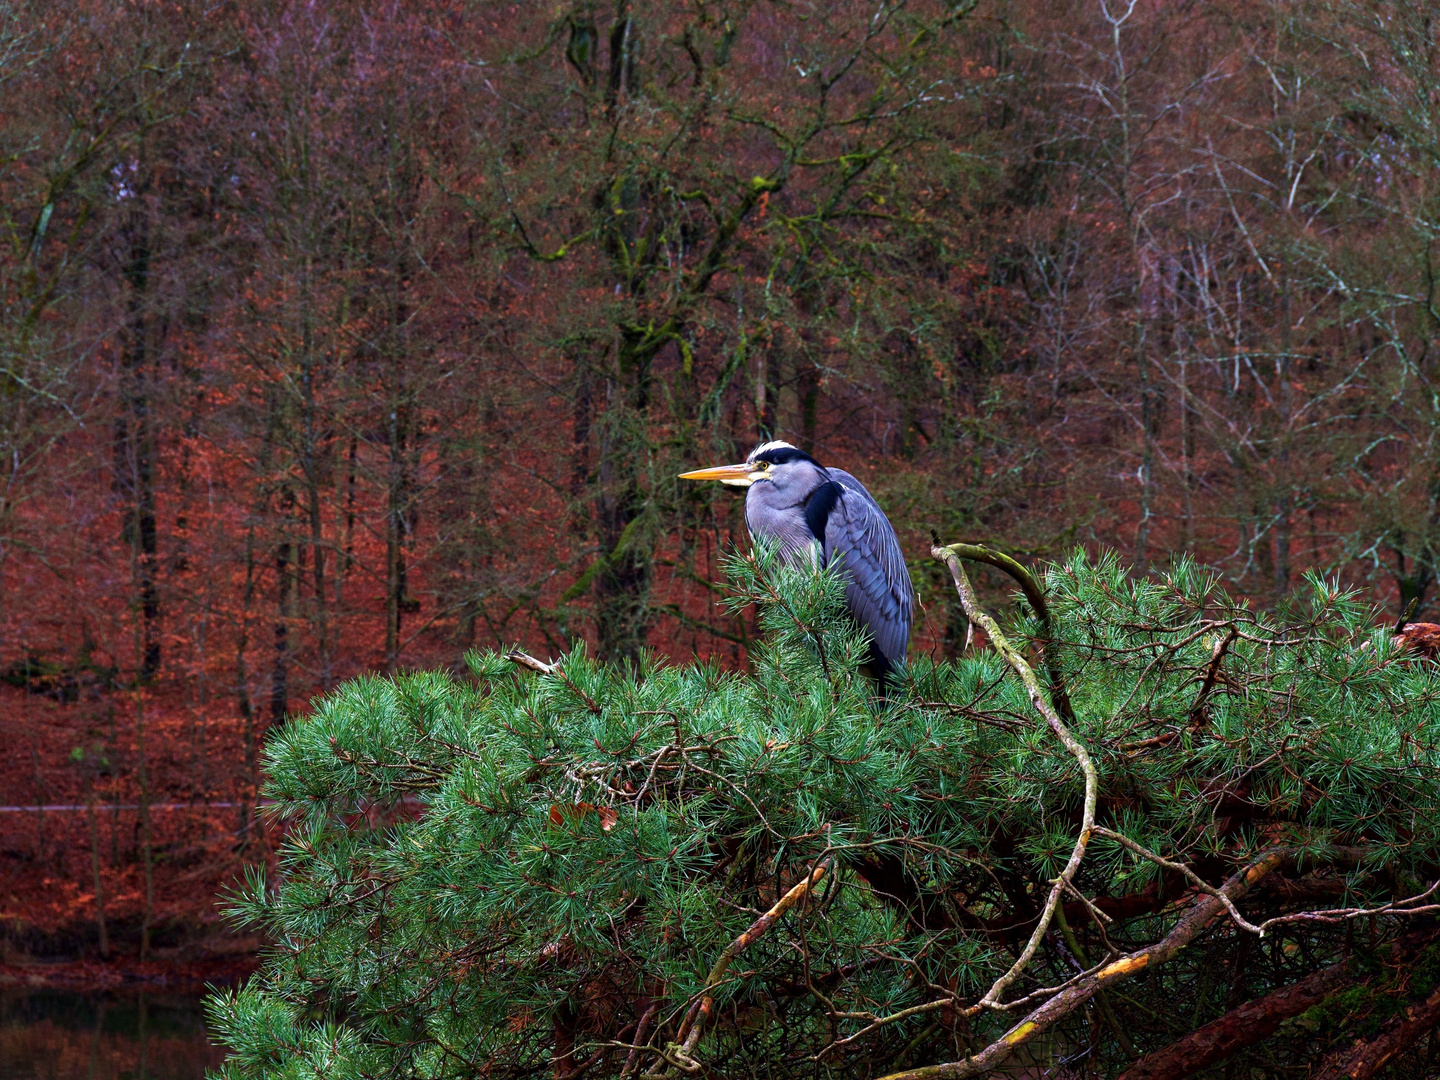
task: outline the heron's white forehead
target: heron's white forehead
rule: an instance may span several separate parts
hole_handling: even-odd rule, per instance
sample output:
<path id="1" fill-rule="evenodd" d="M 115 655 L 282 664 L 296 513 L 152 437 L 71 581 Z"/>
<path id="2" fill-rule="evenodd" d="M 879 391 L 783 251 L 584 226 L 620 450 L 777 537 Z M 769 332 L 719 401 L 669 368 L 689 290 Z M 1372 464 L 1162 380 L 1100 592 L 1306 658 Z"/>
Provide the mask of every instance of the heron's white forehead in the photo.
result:
<path id="1" fill-rule="evenodd" d="M 747 457 L 747 460 L 753 460 L 765 452 L 783 448 L 796 449 L 793 445 L 785 441 L 777 440 L 761 444 L 752 450 Z"/>

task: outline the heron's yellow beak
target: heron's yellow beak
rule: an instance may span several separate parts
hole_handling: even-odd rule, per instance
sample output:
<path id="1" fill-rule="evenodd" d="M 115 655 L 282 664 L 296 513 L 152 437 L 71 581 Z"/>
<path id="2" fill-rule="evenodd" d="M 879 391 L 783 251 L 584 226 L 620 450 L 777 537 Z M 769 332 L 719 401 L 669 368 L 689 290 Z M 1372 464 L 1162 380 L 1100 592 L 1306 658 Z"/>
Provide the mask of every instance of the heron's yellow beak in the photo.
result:
<path id="1" fill-rule="evenodd" d="M 730 486 L 748 487 L 753 483 L 755 470 L 748 462 L 693 471 L 678 475 L 680 479 L 703 481 L 717 481 Z"/>

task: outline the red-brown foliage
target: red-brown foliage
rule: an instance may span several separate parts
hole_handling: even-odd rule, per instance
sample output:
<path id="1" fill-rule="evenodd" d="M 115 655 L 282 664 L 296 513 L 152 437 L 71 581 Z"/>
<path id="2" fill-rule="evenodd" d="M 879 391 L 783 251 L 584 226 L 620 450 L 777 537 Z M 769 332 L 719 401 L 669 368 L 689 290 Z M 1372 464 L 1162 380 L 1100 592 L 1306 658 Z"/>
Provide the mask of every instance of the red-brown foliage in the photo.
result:
<path id="1" fill-rule="evenodd" d="M 457 663 L 465 649 L 519 643 L 541 654 L 581 646 L 629 659 L 641 648 L 743 665 L 750 629 L 714 604 L 720 554 L 744 533 L 736 499 L 674 484 L 679 468 L 728 458 L 773 433 L 857 472 L 880 496 L 913 560 L 924 610 L 912 649 L 937 656 L 960 647 L 958 611 L 925 556 L 930 528 L 1046 557 L 1075 544 L 1118 546 L 1144 568 L 1192 551 L 1267 604 L 1312 566 L 1372 587 L 1379 602 L 1430 594 L 1440 528 L 1440 417 L 1429 391 L 1435 352 L 1433 120 L 1407 105 L 1440 85 L 1409 14 L 1279 4 L 983 5 L 969 14 L 936 0 L 892 7 L 737 5 L 724 16 L 699 3 L 518 5 L 23 4 L 0 32 L 0 189 L 9 241 L 0 254 L 6 380 L 0 405 L 0 654 L 8 749 L 0 830 L 0 905 L 14 946 L 95 945 L 95 852 L 110 930 L 128 950 L 144 924 L 212 922 L 215 885 L 267 846 L 252 811 L 263 730 L 343 678 L 365 671 Z"/>

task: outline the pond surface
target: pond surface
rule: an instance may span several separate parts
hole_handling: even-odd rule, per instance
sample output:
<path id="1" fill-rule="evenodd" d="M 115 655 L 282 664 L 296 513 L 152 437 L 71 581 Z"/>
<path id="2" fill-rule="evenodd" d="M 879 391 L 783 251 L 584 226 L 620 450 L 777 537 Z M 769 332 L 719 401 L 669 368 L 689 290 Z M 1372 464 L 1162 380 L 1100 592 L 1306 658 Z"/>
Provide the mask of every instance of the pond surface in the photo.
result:
<path id="1" fill-rule="evenodd" d="M 162 993 L 119 993 L 88 995 L 54 991 L 0 992 L 0 1080 L 202 1080 L 206 1069 L 218 1065 L 225 1053 L 207 1039 L 201 997 Z"/>

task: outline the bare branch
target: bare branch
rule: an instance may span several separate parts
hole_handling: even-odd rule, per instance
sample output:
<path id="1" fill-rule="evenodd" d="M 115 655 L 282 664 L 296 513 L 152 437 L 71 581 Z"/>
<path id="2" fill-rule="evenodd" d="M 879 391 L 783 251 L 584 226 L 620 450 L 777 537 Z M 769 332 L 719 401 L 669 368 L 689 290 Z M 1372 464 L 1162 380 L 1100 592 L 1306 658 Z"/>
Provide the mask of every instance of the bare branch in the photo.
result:
<path id="1" fill-rule="evenodd" d="M 812 871 L 793 886 L 764 914 L 726 948 L 706 979 L 706 993 L 688 1012 L 677 1034 L 673 1051 L 677 1059 L 686 1066 L 694 1064 L 692 1056 L 714 1011 L 715 1003 L 712 991 L 721 981 L 736 956 L 764 934 L 798 902 L 807 896 L 814 886 L 819 883 L 830 867 L 829 860 L 821 860 Z"/>
<path id="2" fill-rule="evenodd" d="M 1239 928 L 1263 937 L 1271 927 L 1298 922 L 1310 922 L 1332 924 L 1375 915 L 1426 915 L 1440 912 L 1440 904 L 1422 904 L 1440 889 L 1440 879 L 1420 894 L 1373 908 L 1348 908 L 1298 912 L 1269 919 L 1259 924 L 1250 923 L 1223 893 L 1202 880 L 1187 865 L 1167 860 L 1124 835 L 1096 825 L 1094 832 L 1118 843 L 1135 853 L 1165 868 L 1179 872 L 1198 890 L 1220 900 Z"/>
<path id="3" fill-rule="evenodd" d="M 518 650 L 514 650 L 506 654 L 504 658 L 511 662 L 541 674 L 554 674 L 556 670 L 556 665 L 541 661 L 536 658 Z"/>
<path id="4" fill-rule="evenodd" d="M 1026 1016 L 1023 1020 L 978 1053 L 963 1060 L 903 1071 L 883 1078 L 889 1080 L 962 1080 L 991 1073 L 1016 1050 L 1080 1007 L 1099 991 L 1152 967 L 1161 965 L 1195 940 L 1226 907 L 1220 898 L 1207 896 L 1198 901 L 1162 941 L 1150 947 L 1127 954 L 1077 979 Z M 1274 849 L 1232 876 L 1219 891 L 1225 900 L 1232 903 L 1279 866 L 1292 852 L 1288 849 Z"/>
<path id="5" fill-rule="evenodd" d="M 979 1003 L 983 1008 L 998 1005 L 1004 992 L 1020 975 L 1033 957 L 1049 926 L 1061 897 L 1072 881 L 1083 859 L 1093 831 L 1098 792 L 1098 775 L 1087 751 L 1068 729 L 1042 691 L 1033 669 L 1008 641 L 992 618 L 980 607 L 955 549 L 937 545 L 932 548 L 932 556 L 945 563 L 950 570 L 967 617 L 985 629 L 993 646 L 1004 658 L 1026 687 L 1032 704 L 1078 763 L 1086 780 L 1080 831 L 1065 867 L 1053 883 L 1040 917 L 1028 942 L 1011 968 L 998 978 Z M 1039 611 L 1045 610 L 1042 596 Z"/>

